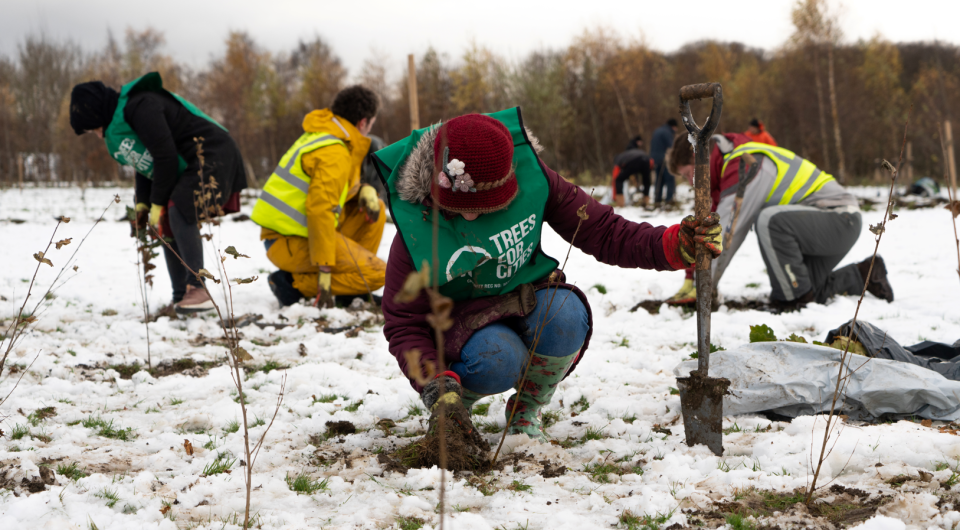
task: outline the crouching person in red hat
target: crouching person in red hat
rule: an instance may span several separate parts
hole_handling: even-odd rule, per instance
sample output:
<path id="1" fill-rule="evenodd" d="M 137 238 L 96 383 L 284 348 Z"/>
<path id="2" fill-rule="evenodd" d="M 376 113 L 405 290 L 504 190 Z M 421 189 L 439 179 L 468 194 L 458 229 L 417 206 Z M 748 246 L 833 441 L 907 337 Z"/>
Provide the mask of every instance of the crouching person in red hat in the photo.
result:
<path id="1" fill-rule="evenodd" d="M 567 283 L 555 260 L 541 250 L 541 234 L 545 222 L 572 245 L 605 263 L 626 268 L 680 270 L 693 261 L 695 242 L 701 241 L 718 256 L 722 247 L 719 227 L 715 218 L 700 226 L 691 215 L 680 225 L 661 227 L 628 221 L 552 171 L 538 157 L 539 143 L 523 125 L 519 107 L 488 115 L 470 114 L 418 131 L 373 155 L 390 196 L 390 208 L 397 230 L 388 259 L 383 303 L 384 331 L 390 350 L 429 410 L 443 394 L 456 393 L 468 410 L 482 397 L 518 388 L 529 360 L 530 367 L 522 386 L 508 401 L 507 418 L 518 399 L 517 411 L 508 432 L 546 441 L 540 422 L 540 409 L 549 403 L 560 381 L 573 370 L 586 351 L 592 328 L 592 317 L 587 299 L 579 289 Z M 432 308 L 425 292 L 407 304 L 396 299 L 409 275 L 434 260 L 432 207 L 439 207 L 439 229 L 436 247 L 440 293 L 454 300 L 451 328 L 444 333 L 443 365 L 448 369 L 423 387 L 413 377 L 439 365 L 434 333 L 427 320 Z M 408 352 L 419 350 L 419 366 L 408 366 Z"/>

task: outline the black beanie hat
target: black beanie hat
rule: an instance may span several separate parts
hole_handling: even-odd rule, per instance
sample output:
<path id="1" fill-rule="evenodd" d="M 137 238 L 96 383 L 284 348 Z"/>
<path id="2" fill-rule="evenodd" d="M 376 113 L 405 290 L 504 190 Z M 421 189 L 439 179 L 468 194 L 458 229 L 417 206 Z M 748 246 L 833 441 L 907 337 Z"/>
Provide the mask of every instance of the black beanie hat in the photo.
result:
<path id="1" fill-rule="evenodd" d="M 70 115 L 70 125 L 78 136 L 88 131 L 104 127 L 110 124 L 118 103 L 119 96 L 118 92 L 99 81 L 95 81 L 78 84 L 74 87 L 71 94 Z"/>

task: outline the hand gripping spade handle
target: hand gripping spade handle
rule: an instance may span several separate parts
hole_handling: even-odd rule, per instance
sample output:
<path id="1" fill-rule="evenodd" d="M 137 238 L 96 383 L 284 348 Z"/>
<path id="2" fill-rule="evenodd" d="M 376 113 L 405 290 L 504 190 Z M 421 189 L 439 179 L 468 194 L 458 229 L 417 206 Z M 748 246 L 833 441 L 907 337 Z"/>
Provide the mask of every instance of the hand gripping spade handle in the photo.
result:
<path id="1" fill-rule="evenodd" d="M 731 383 L 728 379 L 708 377 L 710 349 L 710 322 L 713 285 L 710 270 L 711 257 L 709 250 L 700 244 L 696 246 L 697 337 L 698 368 L 687 377 L 678 380 L 687 445 L 705 444 L 715 455 L 722 455 L 722 399 Z M 716 129 L 721 116 L 723 102 L 721 86 L 718 82 L 683 86 L 679 94 L 681 117 L 694 146 L 695 164 L 695 217 L 702 222 L 711 212 L 708 140 Z M 689 102 L 709 97 L 713 99 L 712 110 L 703 127 L 698 127 L 692 116 Z"/>

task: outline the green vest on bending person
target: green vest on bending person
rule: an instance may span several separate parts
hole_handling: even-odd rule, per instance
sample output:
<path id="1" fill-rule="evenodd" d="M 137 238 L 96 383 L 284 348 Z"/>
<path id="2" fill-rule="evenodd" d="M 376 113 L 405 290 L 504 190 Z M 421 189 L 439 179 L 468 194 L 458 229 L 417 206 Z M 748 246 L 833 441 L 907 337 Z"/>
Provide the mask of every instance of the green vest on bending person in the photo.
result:
<path id="1" fill-rule="evenodd" d="M 331 134 L 306 132 L 302 135 L 283 156 L 264 186 L 250 218 L 257 224 L 286 236 L 308 237 L 306 203 L 311 177 L 302 169 L 301 160 L 304 155 L 321 148 L 336 144 L 344 145 L 343 141 Z M 339 217 L 350 191 L 349 181 L 340 194 L 339 211 L 335 212 L 335 217 L 339 225 Z"/>
<path id="2" fill-rule="evenodd" d="M 156 72 L 151 72 L 124 85 L 121 89 L 117 106 L 110 124 L 104 131 L 104 139 L 110 156 L 122 165 L 130 166 L 149 179 L 153 179 L 153 158 L 135 132 L 125 120 L 124 115 L 124 110 L 129 99 L 135 93 L 146 90 L 156 92 L 164 92 L 169 94 L 185 107 L 188 111 L 217 125 L 226 132 L 226 129 L 191 103 L 178 95 L 163 88 L 160 75 Z M 178 154 L 178 175 L 183 173 L 187 166 L 186 161 Z"/>
<path id="3" fill-rule="evenodd" d="M 777 165 L 777 177 L 766 199 L 766 203 L 784 205 L 798 203 L 820 189 L 828 182 L 836 180 L 833 176 L 819 169 L 811 162 L 786 149 L 757 142 L 748 142 L 738 146 L 728 154 L 724 155 L 721 175 L 726 175 L 728 164 L 741 156 L 745 153 L 765 155 Z"/>
<path id="4" fill-rule="evenodd" d="M 440 292 L 456 301 L 508 293 L 525 283 L 535 282 L 545 277 L 557 268 L 558 263 L 542 252 L 540 243 L 545 207 L 549 192 L 548 183 L 534 150 L 523 128 L 519 107 L 486 115 L 503 124 L 512 136 L 514 147 L 512 164 L 515 170 L 518 192 L 507 208 L 484 214 L 470 222 L 458 214 L 448 219 L 440 212 L 437 247 L 438 255 Z M 433 223 L 431 209 L 402 200 L 396 188 L 400 171 L 423 135 L 433 128 L 414 130 L 410 136 L 379 151 L 375 155 L 380 173 L 385 177 L 392 216 L 415 265 L 420 269 L 424 263 L 431 263 L 433 258 Z"/>

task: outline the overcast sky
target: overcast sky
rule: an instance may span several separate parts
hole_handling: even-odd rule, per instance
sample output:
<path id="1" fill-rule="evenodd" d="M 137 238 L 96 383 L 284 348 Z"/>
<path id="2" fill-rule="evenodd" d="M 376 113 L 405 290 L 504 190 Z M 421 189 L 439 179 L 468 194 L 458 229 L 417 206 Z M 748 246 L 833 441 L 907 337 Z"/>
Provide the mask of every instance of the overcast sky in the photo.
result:
<path id="1" fill-rule="evenodd" d="M 26 35 L 42 32 L 57 39 L 71 39 L 91 51 L 105 45 L 108 28 L 120 38 L 127 27 L 142 29 L 151 26 L 164 32 L 167 42 L 165 52 L 197 68 L 224 51 L 224 40 L 229 30 L 247 30 L 259 45 L 271 51 L 291 50 L 298 42 L 319 35 L 330 44 L 352 74 L 357 73 L 365 59 L 379 53 L 388 57 L 398 73 L 407 53 L 423 53 L 430 45 L 456 59 L 471 39 L 510 59 L 518 59 L 535 49 L 563 47 L 586 28 L 607 27 L 626 38 L 641 39 L 657 50 L 672 51 L 689 42 L 706 39 L 741 42 L 769 50 L 782 44 L 792 31 L 789 13 L 795 0 L 559 0 L 551 2 L 516 0 L 441 1 L 437 0 L 234 0 L 230 1 L 188 0 L 0 0 L 0 54 L 13 55 Z M 960 18 L 960 0 L 831 0 L 839 9 L 845 41 L 851 42 L 880 34 L 893 41 L 942 40 L 958 43 L 960 36 L 955 28 Z"/>

